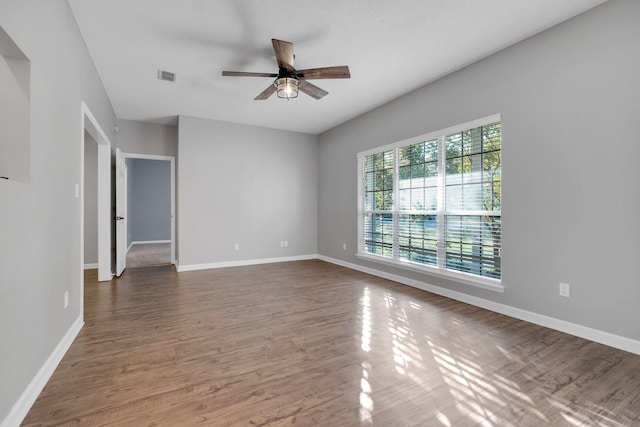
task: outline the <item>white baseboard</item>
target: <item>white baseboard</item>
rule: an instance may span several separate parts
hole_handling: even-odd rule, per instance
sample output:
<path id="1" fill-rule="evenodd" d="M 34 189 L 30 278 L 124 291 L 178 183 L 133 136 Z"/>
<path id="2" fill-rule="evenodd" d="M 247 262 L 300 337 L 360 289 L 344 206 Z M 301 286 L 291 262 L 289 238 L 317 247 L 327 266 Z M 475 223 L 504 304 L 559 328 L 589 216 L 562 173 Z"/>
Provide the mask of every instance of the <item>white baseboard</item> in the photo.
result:
<path id="1" fill-rule="evenodd" d="M 515 318 L 563 332 L 636 354 L 640 355 L 640 341 L 635 340 L 532 312 L 498 303 L 397 275 L 317 254 L 311 254 L 298 256 L 235 261 L 177 266 L 179 272 L 218 268 L 304 260 L 317 259 L 390 280 L 466 303 Z M 0 423 L 0 427 L 10 427 L 19 426 L 43 389 L 84 324 L 82 318 L 78 317 L 11 409 L 5 419 Z"/>
<path id="2" fill-rule="evenodd" d="M 98 263 L 86 263 L 88 264 L 84 264 L 83 268 L 84 270 L 91 269 L 97 269 L 98 267 Z"/>
<path id="3" fill-rule="evenodd" d="M 466 303 L 498 313 L 586 339 L 629 352 L 640 355 L 640 341 L 569 322 L 555 318 L 477 297 L 444 288 L 375 269 L 370 268 L 328 257 L 319 254 L 318 259 L 348 268 L 370 274 L 433 293 Z"/>
<path id="4" fill-rule="evenodd" d="M 170 243 L 173 241 L 169 240 L 157 240 L 153 241 L 132 241 L 129 245 L 126 250 L 127 255 L 131 249 L 133 245 L 150 244 L 163 244 Z M 173 260 L 172 260 L 171 264 L 176 265 L 177 261 L 175 259 Z"/>
<path id="5" fill-rule="evenodd" d="M 80 315 L 71 326 L 56 347 L 18 399 L 9 412 L 5 419 L 0 423 L 0 427 L 10 427 L 19 426 L 22 422 L 40 394 L 69 348 L 84 325 L 83 319 Z"/>
<path id="6" fill-rule="evenodd" d="M 127 254 L 131 249 L 133 245 L 150 244 L 162 244 L 171 243 L 171 240 L 156 240 L 152 241 L 132 241 L 128 246 L 126 250 Z"/>
<path id="7" fill-rule="evenodd" d="M 242 260 L 211 263 L 180 265 L 176 265 L 176 269 L 178 272 L 182 272 L 207 269 L 211 269 L 231 267 L 254 265 L 272 263 L 296 261 L 315 259 L 319 259 L 317 254 L 307 254 L 309 255 L 304 255 L 284 257 L 260 259 Z"/>

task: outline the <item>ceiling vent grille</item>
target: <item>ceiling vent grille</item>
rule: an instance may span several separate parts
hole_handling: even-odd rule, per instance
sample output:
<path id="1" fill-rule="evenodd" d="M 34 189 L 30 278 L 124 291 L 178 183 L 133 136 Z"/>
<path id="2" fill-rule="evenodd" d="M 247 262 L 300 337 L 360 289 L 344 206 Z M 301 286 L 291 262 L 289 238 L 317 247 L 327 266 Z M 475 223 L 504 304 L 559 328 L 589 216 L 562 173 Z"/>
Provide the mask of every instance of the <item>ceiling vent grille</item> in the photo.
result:
<path id="1" fill-rule="evenodd" d="M 176 74 L 168 71 L 158 69 L 158 79 L 164 81 L 175 82 L 176 78 Z"/>

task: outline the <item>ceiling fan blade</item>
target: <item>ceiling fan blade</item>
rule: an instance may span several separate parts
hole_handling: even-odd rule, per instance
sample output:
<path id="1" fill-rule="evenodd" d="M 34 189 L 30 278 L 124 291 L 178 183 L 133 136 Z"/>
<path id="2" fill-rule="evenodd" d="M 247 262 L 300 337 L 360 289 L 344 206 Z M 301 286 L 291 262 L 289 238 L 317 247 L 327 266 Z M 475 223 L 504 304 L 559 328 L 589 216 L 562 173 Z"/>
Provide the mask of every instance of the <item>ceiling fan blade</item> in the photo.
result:
<path id="1" fill-rule="evenodd" d="M 304 80 L 300 79 L 299 90 L 316 99 L 317 100 L 323 97 L 328 94 L 328 92 Z"/>
<path id="2" fill-rule="evenodd" d="M 299 77 L 306 79 L 334 79 L 349 78 L 351 77 L 349 67 L 347 66 L 336 66 L 332 67 L 325 67 L 301 70 L 297 70 L 296 73 Z"/>
<path id="3" fill-rule="evenodd" d="M 256 97 L 255 96 L 254 100 L 265 100 L 267 99 L 276 92 L 276 86 L 272 84 L 268 87 Z"/>
<path id="4" fill-rule="evenodd" d="M 257 77 L 277 77 L 278 75 L 279 74 L 269 73 L 245 72 L 235 71 L 222 71 L 222 76 L 236 76 Z"/>
<path id="5" fill-rule="evenodd" d="M 290 72 L 294 72 L 294 48 L 293 43 L 276 39 L 272 39 L 272 43 L 274 52 L 280 69 L 284 69 Z"/>

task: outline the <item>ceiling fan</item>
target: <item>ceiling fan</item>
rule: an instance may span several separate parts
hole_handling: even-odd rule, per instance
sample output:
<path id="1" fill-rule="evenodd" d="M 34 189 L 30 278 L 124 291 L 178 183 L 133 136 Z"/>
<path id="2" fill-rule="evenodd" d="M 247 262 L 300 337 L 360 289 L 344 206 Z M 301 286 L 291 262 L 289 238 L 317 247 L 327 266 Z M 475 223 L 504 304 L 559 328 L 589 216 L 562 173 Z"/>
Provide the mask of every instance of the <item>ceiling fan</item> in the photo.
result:
<path id="1" fill-rule="evenodd" d="M 278 97 L 288 99 L 298 97 L 298 90 L 316 99 L 323 97 L 329 93 L 307 81 L 311 79 L 330 79 L 351 78 L 348 66 L 338 66 L 317 68 L 298 70 L 294 69 L 294 52 L 293 43 L 276 39 L 272 39 L 273 48 L 277 61 L 279 69 L 278 73 L 264 73 L 233 71 L 222 71 L 223 76 L 269 77 L 276 78 L 273 83 L 255 98 L 255 100 L 266 100 L 276 92 Z"/>

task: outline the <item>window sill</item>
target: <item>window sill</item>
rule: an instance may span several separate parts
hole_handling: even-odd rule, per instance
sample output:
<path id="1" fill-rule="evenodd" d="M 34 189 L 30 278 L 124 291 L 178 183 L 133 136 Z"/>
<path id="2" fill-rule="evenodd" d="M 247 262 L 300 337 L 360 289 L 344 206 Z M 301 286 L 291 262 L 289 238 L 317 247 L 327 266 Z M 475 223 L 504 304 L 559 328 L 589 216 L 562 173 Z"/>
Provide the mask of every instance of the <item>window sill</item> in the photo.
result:
<path id="1" fill-rule="evenodd" d="M 470 274 L 448 270 L 445 271 L 425 265 L 421 265 L 405 261 L 401 261 L 371 254 L 357 253 L 356 257 L 360 259 L 387 265 L 407 270 L 436 276 L 452 280 L 464 284 L 500 293 L 504 293 L 504 287 L 499 280 L 487 278 L 482 278 Z"/>

